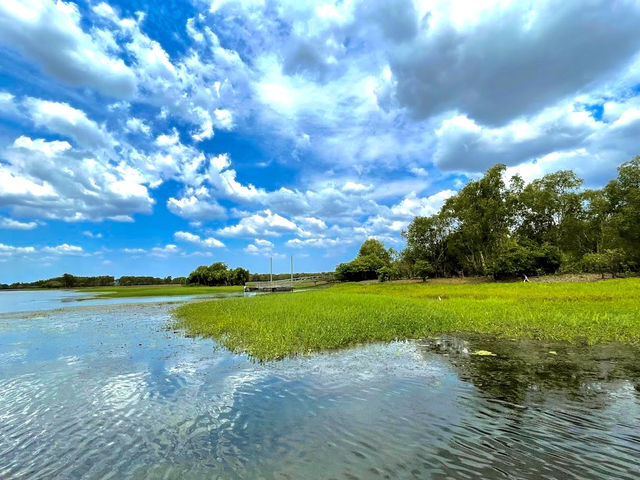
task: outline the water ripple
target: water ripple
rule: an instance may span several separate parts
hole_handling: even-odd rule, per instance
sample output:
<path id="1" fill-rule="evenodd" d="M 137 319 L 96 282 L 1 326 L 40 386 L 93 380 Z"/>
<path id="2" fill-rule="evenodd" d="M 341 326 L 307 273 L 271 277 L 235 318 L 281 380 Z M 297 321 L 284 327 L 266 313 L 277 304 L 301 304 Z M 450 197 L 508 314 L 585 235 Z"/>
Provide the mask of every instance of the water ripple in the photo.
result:
<path id="1" fill-rule="evenodd" d="M 640 477 L 640 416 L 638 354 L 636 350 L 579 349 L 572 351 L 555 346 L 560 358 L 549 359 L 549 345 L 454 339 L 418 342 L 399 342 L 262 364 L 216 349 L 210 340 L 191 339 L 163 328 L 170 320 L 170 306 L 153 304 L 133 307 L 76 308 L 2 320 L 0 331 L 0 478 L 279 478 L 533 478 L 597 478 L 630 479 Z M 498 356 L 478 358 L 467 352 L 488 348 Z"/>

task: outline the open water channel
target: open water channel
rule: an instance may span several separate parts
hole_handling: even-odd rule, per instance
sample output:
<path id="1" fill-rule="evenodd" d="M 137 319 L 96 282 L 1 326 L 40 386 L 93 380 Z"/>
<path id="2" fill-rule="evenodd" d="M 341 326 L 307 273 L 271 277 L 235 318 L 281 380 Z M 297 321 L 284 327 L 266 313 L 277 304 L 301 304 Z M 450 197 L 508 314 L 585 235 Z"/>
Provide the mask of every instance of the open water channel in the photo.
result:
<path id="1" fill-rule="evenodd" d="M 176 298 L 76 302 L 77 292 L 0 292 L 0 478 L 24 479 L 53 478 L 229 478 L 300 479 L 411 478 L 640 479 L 640 354 L 637 349 L 616 345 L 593 347 L 454 337 L 373 345 L 262 364 L 219 348 L 213 340 L 186 337 L 182 332 L 168 329 Z M 472 355 L 476 350 L 490 350 L 495 356 Z"/>

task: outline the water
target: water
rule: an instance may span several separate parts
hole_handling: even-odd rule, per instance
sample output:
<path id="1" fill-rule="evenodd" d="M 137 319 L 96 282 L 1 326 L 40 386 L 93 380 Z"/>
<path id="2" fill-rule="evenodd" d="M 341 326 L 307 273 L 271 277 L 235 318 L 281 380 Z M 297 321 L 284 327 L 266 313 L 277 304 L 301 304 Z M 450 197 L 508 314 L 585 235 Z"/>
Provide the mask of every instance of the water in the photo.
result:
<path id="1" fill-rule="evenodd" d="M 80 301 L 89 306 L 115 305 L 165 302 L 170 303 L 183 302 L 188 300 L 195 299 L 250 295 L 256 295 L 242 292 L 192 295 L 145 297 L 129 298 L 125 299 L 119 298 L 100 298 L 97 293 L 68 290 L 43 290 L 39 291 L 27 290 L 20 291 L 0 290 L 0 314 L 51 310 L 73 306 L 77 306 Z"/>
<path id="2" fill-rule="evenodd" d="M 89 306 L 66 301 L 64 309 L 0 314 L 0 478 L 285 478 L 598 478 L 638 478 L 640 474 L 640 366 L 638 350 L 617 345 L 592 348 L 472 338 L 454 338 L 372 345 L 350 350 L 260 364 L 217 347 L 212 340 L 188 338 L 167 328 L 174 305 L 159 303 Z M 496 356 L 469 355 L 479 349 L 491 350 Z M 32 310 L 41 310 L 42 304 L 34 301 Z"/>

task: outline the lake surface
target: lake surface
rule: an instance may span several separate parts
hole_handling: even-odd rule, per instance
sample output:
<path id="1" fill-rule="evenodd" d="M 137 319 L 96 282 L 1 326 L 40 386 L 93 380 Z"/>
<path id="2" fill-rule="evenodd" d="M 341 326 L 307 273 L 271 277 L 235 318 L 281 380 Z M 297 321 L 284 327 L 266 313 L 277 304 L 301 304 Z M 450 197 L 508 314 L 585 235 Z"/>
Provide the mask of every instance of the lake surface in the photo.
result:
<path id="1" fill-rule="evenodd" d="M 69 292 L 2 292 L 0 323 L 0 478 L 241 478 L 290 479 L 307 478 L 491 478 L 634 479 L 640 477 L 640 356 L 638 350 L 623 346 L 577 347 L 473 338 L 452 338 L 373 345 L 342 351 L 261 364 L 219 348 L 212 340 L 188 338 L 167 328 L 175 305 L 150 301 L 126 306 L 127 298 L 105 306 L 67 301 Z M 496 356 L 470 355 L 480 349 L 492 351 Z"/>

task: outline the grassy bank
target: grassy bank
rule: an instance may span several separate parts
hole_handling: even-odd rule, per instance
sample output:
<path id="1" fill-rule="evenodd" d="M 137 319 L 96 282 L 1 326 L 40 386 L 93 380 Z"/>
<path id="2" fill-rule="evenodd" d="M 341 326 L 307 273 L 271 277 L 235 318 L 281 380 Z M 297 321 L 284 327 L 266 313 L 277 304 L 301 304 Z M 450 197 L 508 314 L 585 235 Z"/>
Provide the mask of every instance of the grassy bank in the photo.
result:
<path id="1" fill-rule="evenodd" d="M 167 296 L 201 295 L 237 292 L 242 292 L 243 286 L 223 286 L 217 287 L 195 286 L 169 285 L 158 285 L 155 286 L 105 287 L 90 288 L 82 289 L 81 291 L 95 294 L 92 298 L 123 298 L 136 297 Z"/>
<path id="2" fill-rule="evenodd" d="M 408 284 L 342 284 L 327 289 L 297 293 L 264 295 L 248 298 L 232 298 L 186 305 L 177 309 L 177 326 L 195 335 L 213 337 L 233 351 L 245 352 L 260 360 L 278 359 L 288 355 L 346 347 L 362 343 L 424 337 L 445 333 L 468 332 L 491 334 L 513 338 L 524 337 L 553 340 L 582 341 L 590 343 L 617 341 L 640 344 L 640 278 L 587 283 L 556 283 Z"/>

